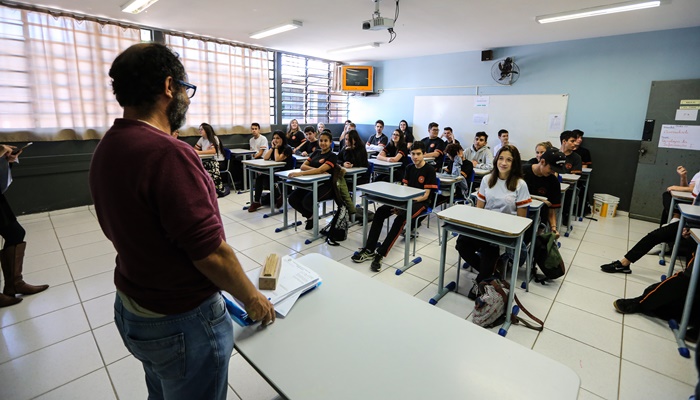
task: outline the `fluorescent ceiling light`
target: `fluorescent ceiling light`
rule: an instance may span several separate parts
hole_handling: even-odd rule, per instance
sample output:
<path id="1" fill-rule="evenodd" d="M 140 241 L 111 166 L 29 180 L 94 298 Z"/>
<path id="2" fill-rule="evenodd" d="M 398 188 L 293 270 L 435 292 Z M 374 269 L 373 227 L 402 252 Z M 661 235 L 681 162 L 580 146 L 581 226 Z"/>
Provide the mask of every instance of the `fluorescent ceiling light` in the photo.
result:
<path id="1" fill-rule="evenodd" d="M 249 37 L 253 39 L 259 39 L 285 32 L 302 27 L 303 26 L 302 22 L 294 20 L 284 24 L 266 29 L 250 34 Z"/>
<path id="2" fill-rule="evenodd" d="M 132 0 L 121 6 L 121 11 L 129 13 L 137 14 L 145 10 L 159 0 Z"/>
<path id="3" fill-rule="evenodd" d="M 658 7 L 661 3 L 661 1 L 650 1 L 646 0 L 642 1 L 638 0 L 636 1 L 632 1 L 607 5 L 603 6 L 589 8 L 561 13 L 541 16 L 536 17 L 536 21 L 541 24 L 547 23 L 564 21 L 574 19 L 610 14 L 649 8 Z"/>
<path id="4" fill-rule="evenodd" d="M 329 50 L 328 53 L 335 54 L 356 51 L 365 50 L 374 48 L 378 48 L 381 44 L 378 42 L 374 42 L 372 43 L 342 48 L 339 49 Z"/>

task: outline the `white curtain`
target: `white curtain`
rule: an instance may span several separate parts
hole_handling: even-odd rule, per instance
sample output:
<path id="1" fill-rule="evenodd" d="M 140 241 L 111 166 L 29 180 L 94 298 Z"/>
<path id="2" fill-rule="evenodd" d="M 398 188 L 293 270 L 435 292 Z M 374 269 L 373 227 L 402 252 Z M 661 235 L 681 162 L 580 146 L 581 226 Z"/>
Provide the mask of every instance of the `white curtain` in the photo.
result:
<path id="1" fill-rule="evenodd" d="M 250 133 L 250 123 L 258 122 L 263 132 L 270 130 L 271 109 L 270 101 L 272 86 L 273 53 L 267 50 L 253 49 L 172 35 L 165 35 L 167 45 L 179 54 L 188 75 L 188 82 L 197 86 L 196 95 L 192 98 L 187 117 L 187 125 L 191 128 L 180 132 L 189 135 L 198 135 L 196 128 L 205 121 L 215 127 L 217 134 L 238 133 Z"/>
<path id="2" fill-rule="evenodd" d="M 4 141 L 53 140 L 74 140 L 100 138 L 111 125 L 114 119 L 123 114 L 112 92 L 108 72 L 112 62 L 121 51 L 140 41 L 140 30 L 61 16 L 0 6 L 0 132 Z"/>

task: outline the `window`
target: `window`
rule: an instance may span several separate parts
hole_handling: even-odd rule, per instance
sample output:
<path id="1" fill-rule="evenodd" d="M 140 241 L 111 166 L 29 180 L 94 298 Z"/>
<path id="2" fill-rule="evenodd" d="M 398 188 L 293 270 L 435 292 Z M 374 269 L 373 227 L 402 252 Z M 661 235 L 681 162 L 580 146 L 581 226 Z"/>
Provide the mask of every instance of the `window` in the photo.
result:
<path id="1" fill-rule="evenodd" d="M 307 124 L 320 122 L 331 123 L 342 123 L 347 119 L 348 111 L 348 96 L 335 90 L 336 63 L 301 56 L 282 53 L 278 53 L 278 91 L 280 98 L 277 102 L 279 109 L 279 122 L 286 124 L 293 119 L 297 119 L 300 124 Z"/>

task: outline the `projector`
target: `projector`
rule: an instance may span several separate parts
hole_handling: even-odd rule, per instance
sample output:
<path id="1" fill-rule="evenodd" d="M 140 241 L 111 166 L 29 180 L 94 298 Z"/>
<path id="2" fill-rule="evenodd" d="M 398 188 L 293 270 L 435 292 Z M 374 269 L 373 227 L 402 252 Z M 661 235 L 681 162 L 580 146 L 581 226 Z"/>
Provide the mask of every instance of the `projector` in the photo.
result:
<path id="1" fill-rule="evenodd" d="M 362 30 L 381 30 L 392 29 L 394 26 L 394 20 L 387 18 L 379 17 L 375 17 L 367 21 L 363 21 L 362 26 Z"/>

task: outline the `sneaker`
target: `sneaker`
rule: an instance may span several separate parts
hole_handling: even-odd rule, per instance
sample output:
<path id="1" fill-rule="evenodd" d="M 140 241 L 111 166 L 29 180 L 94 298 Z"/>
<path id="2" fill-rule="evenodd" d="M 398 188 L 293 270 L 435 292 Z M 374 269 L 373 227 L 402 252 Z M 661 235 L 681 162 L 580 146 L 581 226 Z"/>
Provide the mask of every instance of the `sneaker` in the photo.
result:
<path id="1" fill-rule="evenodd" d="M 355 252 L 355 254 L 351 257 L 352 261 L 356 262 L 357 263 L 361 263 L 369 260 L 374 258 L 374 252 L 364 248 L 359 251 L 360 252 Z"/>
<path id="2" fill-rule="evenodd" d="M 608 264 L 605 264 L 600 267 L 603 272 L 610 273 L 615 273 L 617 272 L 622 273 L 629 274 L 632 272 L 628 265 L 628 267 L 623 266 L 620 262 L 620 261 L 617 260 L 613 262 Z"/>
<path id="3" fill-rule="evenodd" d="M 614 300 L 613 305 L 616 311 L 622 314 L 629 314 L 636 313 L 639 306 L 639 303 L 637 299 L 619 299 L 615 301 Z"/>
<path id="4" fill-rule="evenodd" d="M 252 202 L 249 207 L 247 211 L 252 213 L 256 211 L 262 207 L 262 204 L 258 202 Z"/>
<path id="5" fill-rule="evenodd" d="M 655 246 L 645 254 L 649 255 L 657 255 L 661 253 L 663 244 L 659 244 Z"/>
<path id="6" fill-rule="evenodd" d="M 381 266 L 382 266 L 381 262 L 383 258 L 384 257 L 379 254 L 375 254 L 373 260 L 371 264 L 371 270 L 374 272 L 378 272 L 381 270 Z"/>
<path id="7" fill-rule="evenodd" d="M 410 240 L 414 239 L 419 236 L 419 232 L 415 229 L 412 229 L 411 234 Z M 402 230 L 401 235 L 404 239 L 406 235 L 406 229 Z"/>
<path id="8" fill-rule="evenodd" d="M 313 224 L 313 219 L 308 219 L 306 222 L 305 226 L 305 230 L 309 230 L 313 229 L 314 223 Z"/>

